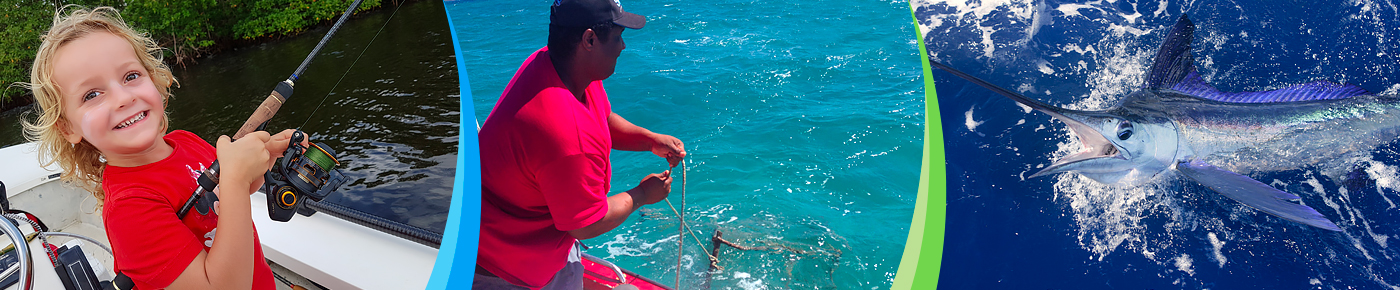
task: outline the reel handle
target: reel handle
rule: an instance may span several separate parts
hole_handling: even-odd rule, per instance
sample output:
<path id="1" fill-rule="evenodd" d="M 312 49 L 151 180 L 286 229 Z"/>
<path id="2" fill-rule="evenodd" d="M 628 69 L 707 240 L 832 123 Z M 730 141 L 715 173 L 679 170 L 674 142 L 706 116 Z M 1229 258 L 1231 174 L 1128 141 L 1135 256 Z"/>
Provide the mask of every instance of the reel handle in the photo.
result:
<path id="1" fill-rule="evenodd" d="M 299 130 L 295 130 L 290 138 L 288 148 L 293 148 L 293 146 L 299 149 L 305 149 L 299 144 L 306 139 L 304 131 Z"/>
<path id="2" fill-rule="evenodd" d="M 271 93 L 261 104 L 237 132 L 233 135 L 233 139 L 239 139 L 249 133 L 262 129 L 266 124 L 276 113 L 287 99 L 292 95 L 294 84 L 290 78 L 279 83 Z"/>

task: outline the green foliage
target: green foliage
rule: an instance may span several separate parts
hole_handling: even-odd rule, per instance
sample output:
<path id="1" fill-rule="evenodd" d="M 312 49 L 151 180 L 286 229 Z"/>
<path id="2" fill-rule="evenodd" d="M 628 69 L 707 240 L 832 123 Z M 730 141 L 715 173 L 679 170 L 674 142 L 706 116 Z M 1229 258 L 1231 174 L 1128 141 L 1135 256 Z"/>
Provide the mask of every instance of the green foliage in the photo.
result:
<path id="1" fill-rule="evenodd" d="M 163 47 L 171 50 L 177 63 L 183 63 L 185 59 L 201 55 L 204 49 L 212 45 L 220 33 L 215 28 L 227 22 L 215 0 L 165 0 L 161 1 L 129 1 L 122 11 L 123 18 L 129 25 L 147 32 Z"/>
<path id="2" fill-rule="evenodd" d="M 28 91 L 9 84 L 28 81 L 28 73 L 40 41 L 39 36 L 51 25 L 56 8 L 70 3 L 86 7 L 111 6 L 120 10 L 124 20 L 138 30 L 147 32 L 174 57 L 166 60 L 180 64 L 234 41 L 293 35 L 318 24 L 328 23 L 339 17 L 353 0 L 80 0 L 74 1 L 0 0 L 0 102 L 5 102 L 12 97 L 27 95 Z M 382 5 L 382 0 L 364 0 L 356 12 L 377 8 Z"/>
<path id="3" fill-rule="evenodd" d="M 40 42 L 39 36 L 51 23 L 53 6 L 39 1 L 13 0 L 0 0 L 0 102 L 8 102 L 14 97 L 28 94 L 26 89 L 10 86 L 17 82 L 27 82 L 29 78 L 29 70 Z"/>
<path id="4" fill-rule="evenodd" d="M 353 0 L 230 0 L 230 7 L 241 12 L 237 24 L 232 26 L 233 36 L 244 39 L 292 34 L 317 23 L 335 19 L 344 11 Z M 381 2 L 377 0 L 365 0 L 359 7 L 357 11 L 362 11 L 380 6 Z"/>

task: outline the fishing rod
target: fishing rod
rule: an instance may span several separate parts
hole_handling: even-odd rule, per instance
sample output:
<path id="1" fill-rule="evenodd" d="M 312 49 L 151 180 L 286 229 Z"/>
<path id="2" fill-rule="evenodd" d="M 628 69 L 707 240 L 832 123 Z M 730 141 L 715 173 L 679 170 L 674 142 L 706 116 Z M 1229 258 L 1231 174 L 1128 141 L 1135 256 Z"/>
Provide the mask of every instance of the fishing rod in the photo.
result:
<path id="1" fill-rule="evenodd" d="M 264 176 L 264 187 L 259 190 L 265 193 L 269 216 L 273 221 L 288 222 L 295 213 L 307 216 L 320 212 L 366 227 L 434 248 L 440 247 L 442 234 L 347 207 L 321 201 L 348 180 L 336 169 L 340 164 L 333 149 L 323 144 L 312 143 L 304 147 L 300 143 L 308 137 L 299 130 L 294 132 L 288 146 L 283 155 Z M 281 81 L 233 137 L 240 138 L 251 132 L 264 130 L 268 122 L 286 100 L 291 97 L 295 83 L 330 38 L 349 17 L 363 0 L 355 0 L 287 80 Z M 218 183 L 218 165 L 217 160 L 198 177 L 199 188 L 177 213 L 181 218 L 191 209 L 199 210 L 203 215 L 213 207 L 213 202 L 219 199 L 211 191 Z M 385 22 L 385 27 L 403 5 L 399 5 Z M 384 30 L 382 26 L 370 43 Z"/>
<path id="2" fill-rule="evenodd" d="M 379 230 L 401 238 L 436 248 L 441 244 L 442 235 L 429 230 L 391 220 L 343 206 L 320 202 L 347 180 L 337 168 L 340 164 L 333 149 L 323 144 L 312 143 L 304 147 L 300 143 L 308 137 L 299 130 L 294 133 L 282 158 L 264 175 L 265 183 L 261 191 L 265 192 L 270 219 L 282 222 L 289 221 L 295 212 L 307 217 L 317 212 L 322 212 L 362 226 Z M 278 84 L 232 138 L 240 138 L 251 132 L 264 130 L 268 122 L 292 95 L 295 83 L 323 47 L 360 4 L 363 0 L 356 0 L 346 10 L 326 34 L 288 78 Z M 213 207 L 213 202 L 218 200 L 211 190 L 218 184 L 218 165 L 217 160 L 198 177 L 199 188 L 177 213 L 181 218 L 192 208 L 204 214 Z M 400 6 L 394 9 L 394 15 L 399 10 Z"/>
<path id="3" fill-rule="evenodd" d="M 333 152 L 320 144 L 312 144 L 306 149 L 299 144 L 304 138 L 304 134 L 298 131 L 293 136 L 294 142 L 290 142 L 282 162 L 277 162 L 283 170 L 291 169 L 298 171 L 293 174 L 264 175 L 267 182 L 282 185 L 289 183 L 275 178 L 296 176 L 300 183 L 289 186 L 285 192 L 265 192 L 269 202 L 269 214 L 273 219 L 286 222 L 290 217 L 289 212 L 301 208 L 306 197 L 323 198 L 346 180 L 335 168 L 340 163 L 333 157 Z M 280 108 L 293 94 L 295 82 L 323 47 L 360 4 L 364 0 L 355 0 L 297 68 L 287 79 L 279 83 L 232 137 L 237 140 L 252 132 L 265 130 L 267 124 Z M 212 190 L 218 185 L 219 165 L 217 159 L 210 167 L 202 171 L 197 179 L 198 187 L 189 199 L 177 212 L 177 218 L 182 218 L 193 208 L 201 214 L 207 214 L 218 199 Z M 313 153 L 312 157 L 304 157 L 303 151 Z M 306 194 L 305 189 L 311 189 L 311 194 Z"/>

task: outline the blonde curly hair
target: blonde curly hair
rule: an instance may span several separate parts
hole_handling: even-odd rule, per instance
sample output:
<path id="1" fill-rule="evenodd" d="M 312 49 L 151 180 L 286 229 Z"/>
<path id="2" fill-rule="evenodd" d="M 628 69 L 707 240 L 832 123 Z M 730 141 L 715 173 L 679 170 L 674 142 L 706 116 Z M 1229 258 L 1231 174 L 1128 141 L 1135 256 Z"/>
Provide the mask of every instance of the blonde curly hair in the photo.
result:
<path id="1" fill-rule="evenodd" d="M 64 171 L 61 180 L 88 190 L 101 202 L 105 198 L 101 184 L 105 161 L 99 151 L 85 139 L 73 145 L 65 140 L 64 133 L 70 126 L 64 113 L 60 87 L 54 82 L 53 67 L 57 50 L 64 45 L 93 33 L 105 32 L 127 40 L 158 89 L 166 105 L 171 97 L 170 86 L 178 84 L 162 57 L 162 48 L 145 33 L 136 31 L 125 23 L 117 10 L 111 7 L 84 8 L 73 5 L 67 5 L 57 10 L 51 28 L 43 35 L 31 71 L 30 82 L 21 85 L 31 90 L 37 104 L 32 112 L 33 118 L 22 118 L 26 139 L 39 143 L 39 159 L 42 166 L 49 167 L 56 164 Z M 168 118 L 164 119 L 160 131 L 168 129 Z"/>

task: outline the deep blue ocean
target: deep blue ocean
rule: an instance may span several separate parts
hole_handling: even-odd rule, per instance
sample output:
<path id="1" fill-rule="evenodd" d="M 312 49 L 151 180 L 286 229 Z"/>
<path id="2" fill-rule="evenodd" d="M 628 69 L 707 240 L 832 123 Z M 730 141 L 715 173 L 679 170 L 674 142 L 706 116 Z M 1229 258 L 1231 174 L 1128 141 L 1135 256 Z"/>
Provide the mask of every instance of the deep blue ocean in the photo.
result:
<path id="1" fill-rule="evenodd" d="M 1296 195 L 1343 228 L 1342 232 L 1319 230 L 1261 213 L 1170 172 L 1141 187 L 1108 187 L 1073 173 L 1025 179 L 1056 158 L 1079 150 L 1064 124 L 939 70 L 935 70 L 948 165 L 948 219 L 940 289 L 1400 289 L 1400 248 L 1388 246 L 1400 233 L 1400 143 L 1394 141 L 1371 151 L 1320 165 L 1282 171 L 1253 173 L 1249 176 Z M 1390 0 L 1328 1 L 1088 1 L 984 1 L 916 2 L 916 13 L 930 57 L 998 85 L 1051 104 L 1080 109 L 1106 109 L 1139 86 L 1164 35 L 1182 14 L 1188 14 L 1197 26 L 1193 52 L 1198 69 L 1207 81 L 1224 91 L 1262 91 L 1323 79 L 1354 84 L 1378 94 L 1400 94 L 1400 8 Z M 1316 142 L 1348 142 L 1344 137 Z"/>
<path id="2" fill-rule="evenodd" d="M 687 235 L 679 269 L 682 289 L 877 289 L 889 287 L 899 263 L 914 208 L 924 128 L 923 90 L 915 30 L 907 1 L 621 1 L 626 10 L 647 16 L 646 28 L 623 32 L 626 43 L 615 74 L 604 82 L 615 112 L 642 127 L 681 138 L 689 151 L 687 181 L 676 180 L 669 200 L 684 213 L 705 250 Z M 477 119 L 484 120 L 517 68 L 530 53 L 545 45 L 550 1 L 448 1 L 446 5 L 458 35 Z M 585 252 L 600 256 L 667 285 L 676 284 L 678 220 L 664 202 L 647 206 L 616 230 L 584 242 L 593 248 Z M 613 152 L 613 193 L 632 188 L 647 174 L 666 170 L 666 161 L 647 152 Z M 720 270 L 710 272 L 706 253 L 715 230 L 739 245 L 793 250 L 745 251 L 723 246 L 718 254 Z"/>

